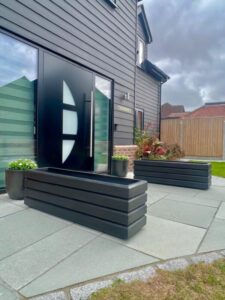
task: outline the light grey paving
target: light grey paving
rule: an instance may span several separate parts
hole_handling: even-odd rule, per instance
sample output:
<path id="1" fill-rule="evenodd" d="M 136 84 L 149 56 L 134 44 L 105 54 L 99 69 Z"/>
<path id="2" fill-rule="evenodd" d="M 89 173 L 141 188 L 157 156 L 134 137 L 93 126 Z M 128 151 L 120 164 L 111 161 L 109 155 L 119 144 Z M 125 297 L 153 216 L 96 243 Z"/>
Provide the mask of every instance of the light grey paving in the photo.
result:
<path id="1" fill-rule="evenodd" d="M 171 260 L 167 262 L 159 264 L 157 264 L 157 267 L 160 269 L 170 271 L 174 271 L 184 269 L 189 265 L 188 261 L 186 259 L 180 258 L 181 259 L 177 259 Z"/>
<path id="2" fill-rule="evenodd" d="M 34 281 L 19 291 L 25 296 L 28 297 L 60 288 L 89 280 L 128 269 L 148 264 L 158 261 L 154 258 L 123 246 L 121 244 L 99 237 L 86 246 L 81 249 Z"/>
<path id="3" fill-rule="evenodd" d="M 195 227 L 167 220 L 152 216 L 148 216 L 146 226 L 136 235 L 127 241 L 122 241 L 105 235 L 107 238 L 115 240 L 124 244 L 132 248 L 147 254 L 163 259 L 168 259 L 192 254 L 195 252 L 205 233 L 205 229 Z"/>
<path id="4" fill-rule="evenodd" d="M 58 292 L 45 295 L 38 297 L 32 298 L 32 300 L 67 300 L 67 299 L 64 292 L 62 291 Z"/>
<path id="5" fill-rule="evenodd" d="M 20 300 L 19 296 L 14 292 L 5 286 L 0 283 L 0 300 Z"/>
<path id="6" fill-rule="evenodd" d="M 180 195 L 184 195 L 193 196 L 197 195 L 200 192 L 196 189 L 187 188 L 172 186 L 167 185 L 149 184 L 149 188 L 156 191 L 159 191 L 163 192 L 176 194 Z"/>
<path id="7" fill-rule="evenodd" d="M 216 215 L 216 218 L 225 219 L 225 202 L 223 202 L 220 207 Z"/>
<path id="8" fill-rule="evenodd" d="M 70 223 L 43 213 L 29 209 L 25 210 L 17 213 L 0 219 L 0 259 L 8 256 L 16 252 L 21 249 L 26 247 L 39 240 L 65 227 Z"/>
<path id="9" fill-rule="evenodd" d="M 155 216 L 178 222 L 203 228 L 207 228 L 211 222 L 216 212 L 216 208 L 187 203 L 176 201 L 163 199 L 154 204 L 148 209 L 148 213 Z"/>
<path id="10" fill-rule="evenodd" d="M 104 280 L 106 281 L 101 281 L 88 284 L 73 289 L 72 288 L 70 292 L 72 299 L 73 300 L 87 300 L 90 295 L 96 292 L 101 289 L 105 288 L 113 284 L 113 281 L 111 280 Z"/>
<path id="11" fill-rule="evenodd" d="M 148 206 L 164 198 L 168 195 L 168 193 L 159 191 L 155 191 L 153 190 L 152 192 L 151 188 L 149 188 L 147 194 L 148 194 L 147 201 L 147 206 Z"/>
<path id="12" fill-rule="evenodd" d="M 209 229 L 207 234 L 200 248 L 199 252 L 207 252 L 217 250 L 225 249 L 225 220 L 223 219 L 215 218 L 212 224 Z"/>
<path id="13" fill-rule="evenodd" d="M 212 176 L 212 185 L 215 186 L 225 187 L 225 178 L 218 177 L 216 176 Z"/>
<path id="14" fill-rule="evenodd" d="M 8 201 L 0 200 L 0 218 L 9 215 L 13 214 L 22 210 L 24 210 L 24 208 L 17 205 L 15 205 L 11 203 Z"/>
<path id="15" fill-rule="evenodd" d="M 136 271 L 123 273 L 117 276 L 117 279 L 120 279 L 126 282 L 130 282 L 135 280 L 139 280 L 146 281 L 151 278 L 156 274 L 156 271 L 154 267 L 150 266 L 150 267 L 145 268 Z"/>
<path id="16" fill-rule="evenodd" d="M 194 263 L 205 262 L 203 263 L 208 263 L 208 264 L 212 263 L 216 260 L 223 258 L 223 256 L 215 252 L 213 252 L 211 253 L 203 254 L 195 256 L 192 256 L 191 259 Z"/>
<path id="17" fill-rule="evenodd" d="M 83 246 L 96 237 L 94 234 L 80 229 L 75 226 L 70 226 L 50 236 L 45 238 L 38 242 L 11 256 L 0 262 L 0 276 L 5 279 L 3 280 L 15 289 L 18 290 L 45 272 L 72 253 Z"/>
<path id="18" fill-rule="evenodd" d="M 221 201 L 225 201 L 225 186 L 223 187 L 211 186 L 209 190 L 203 191 L 199 191 L 197 195 L 198 198 L 207 199 L 212 199 Z"/>
<path id="19" fill-rule="evenodd" d="M 163 199 L 166 199 L 183 202 L 189 203 L 202 205 L 205 206 L 215 207 L 215 208 L 219 207 L 219 206 L 221 202 L 220 200 L 216 200 L 212 198 L 210 198 L 206 199 L 201 197 L 199 199 L 198 195 L 189 197 L 191 196 L 173 194 L 169 194 Z"/>

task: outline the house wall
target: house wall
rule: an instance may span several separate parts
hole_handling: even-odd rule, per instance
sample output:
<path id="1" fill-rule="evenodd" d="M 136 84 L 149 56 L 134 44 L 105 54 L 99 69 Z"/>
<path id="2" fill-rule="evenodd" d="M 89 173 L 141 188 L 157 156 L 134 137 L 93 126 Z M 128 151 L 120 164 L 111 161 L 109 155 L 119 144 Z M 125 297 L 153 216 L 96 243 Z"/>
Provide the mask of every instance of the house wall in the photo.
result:
<path id="1" fill-rule="evenodd" d="M 117 0 L 118 8 L 114 9 L 105 0 L 51 0 L 28 0 L 0 0 L 0 27 L 19 35 L 28 40 L 68 58 L 114 80 L 114 123 L 117 124 L 114 134 L 114 144 L 133 144 L 134 104 L 134 91 L 136 51 L 136 23 L 137 5 L 136 0 Z M 130 96 L 129 101 L 124 101 L 123 96 L 127 91 Z"/>
<path id="2" fill-rule="evenodd" d="M 144 123 L 145 127 L 150 123 L 151 123 L 151 127 L 152 128 L 148 129 L 155 133 L 159 133 L 160 122 L 159 118 L 160 112 L 160 100 L 161 84 L 143 71 L 143 70 L 138 67 L 137 66 L 136 81 L 136 103 L 135 101 L 136 108 L 140 108 L 144 110 Z"/>

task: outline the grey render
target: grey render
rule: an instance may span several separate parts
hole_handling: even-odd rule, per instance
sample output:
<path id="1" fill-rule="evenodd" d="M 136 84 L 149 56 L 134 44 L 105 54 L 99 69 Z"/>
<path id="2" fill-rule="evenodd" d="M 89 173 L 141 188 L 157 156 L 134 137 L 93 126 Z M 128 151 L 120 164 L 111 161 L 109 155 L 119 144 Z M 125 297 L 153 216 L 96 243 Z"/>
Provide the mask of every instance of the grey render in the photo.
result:
<path id="1" fill-rule="evenodd" d="M 126 145 L 133 144 L 134 128 L 134 118 L 135 98 L 136 96 L 136 106 L 145 110 L 145 122 L 151 122 L 156 123 L 156 127 L 159 128 L 159 115 L 161 82 L 153 78 L 142 69 L 136 67 L 137 37 L 137 33 L 146 41 L 146 58 L 147 56 L 147 45 L 150 41 L 146 39 L 139 16 L 137 0 L 117 0 L 117 8 L 113 8 L 106 0 L 89 0 L 85 1 L 81 0 L 34 0 L 27 1 L 25 0 L 0 0 L 0 28 L 19 36 L 31 42 L 56 53 L 95 71 L 114 80 L 114 122 L 117 126 L 114 132 L 114 145 Z M 125 93 L 129 93 L 129 100 L 124 100 Z"/>

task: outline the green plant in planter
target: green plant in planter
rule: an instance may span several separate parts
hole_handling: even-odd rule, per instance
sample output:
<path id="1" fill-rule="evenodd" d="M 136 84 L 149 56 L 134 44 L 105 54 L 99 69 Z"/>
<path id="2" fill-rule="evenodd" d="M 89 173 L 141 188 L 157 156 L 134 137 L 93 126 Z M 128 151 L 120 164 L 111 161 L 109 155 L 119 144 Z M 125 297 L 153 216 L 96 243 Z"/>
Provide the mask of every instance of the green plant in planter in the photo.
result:
<path id="1" fill-rule="evenodd" d="M 125 155 L 121 155 L 117 154 L 113 156 L 112 157 L 112 175 L 121 177 L 125 177 L 126 176 L 128 171 L 128 167 L 129 157 Z"/>
<path id="2" fill-rule="evenodd" d="M 9 169 L 12 170 L 27 170 L 36 169 L 37 167 L 37 165 L 35 161 L 28 159 L 19 159 L 14 161 L 13 161 L 9 163 Z"/>
<path id="3" fill-rule="evenodd" d="M 10 198 L 16 200 L 22 200 L 24 197 L 24 177 L 25 171 L 35 169 L 37 168 L 37 164 L 32 160 L 28 159 L 19 159 L 9 163 L 8 167 L 5 171 L 6 186 L 6 190 Z"/>
<path id="4" fill-rule="evenodd" d="M 111 157 L 113 158 L 111 159 L 115 160 L 128 161 L 129 159 L 129 157 L 125 155 L 121 155 L 117 154 Z"/>

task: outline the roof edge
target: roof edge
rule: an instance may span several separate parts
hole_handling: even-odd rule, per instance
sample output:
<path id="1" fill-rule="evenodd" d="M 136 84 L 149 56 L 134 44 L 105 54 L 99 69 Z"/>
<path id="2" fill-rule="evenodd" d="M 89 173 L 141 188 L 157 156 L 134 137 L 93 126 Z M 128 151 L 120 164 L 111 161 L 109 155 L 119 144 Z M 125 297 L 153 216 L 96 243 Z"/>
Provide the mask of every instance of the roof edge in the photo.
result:
<path id="1" fill-rule="evenodd" d="M 162 83 L 163 83 L 167 82 L 170 78 L 167 74 L 155 65 L 148 60 L 147 59 L 141 64 L 140 68 L 145 72 L 150 75 L 154 78 Z"/>
<path id="2" fill-rule="evenodd" d="M 138 16 L 142 17 L 141 18 L 142 25 L 143 25 L 147 40 L 147 43 L 150 44 L 153 40 L 149 24 L 145 11 L 144 5 L 142 4 L 138 4 Z"/>

